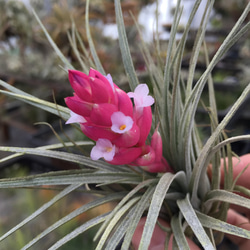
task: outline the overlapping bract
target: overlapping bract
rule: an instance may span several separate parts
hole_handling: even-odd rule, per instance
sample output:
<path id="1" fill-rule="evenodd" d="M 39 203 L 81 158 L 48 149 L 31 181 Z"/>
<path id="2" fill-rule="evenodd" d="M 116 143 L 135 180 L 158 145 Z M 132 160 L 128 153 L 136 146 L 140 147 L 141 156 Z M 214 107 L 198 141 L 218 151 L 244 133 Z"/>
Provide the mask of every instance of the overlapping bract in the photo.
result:
<path id="1" fill-rule="evenodd" d="M 152 121 L 152 115 L 151 106 L 154 102 L 153 97 L 149 96 L 149 91 L 146 84 L 142 84 L 138 85 L 134 92 L 126 93 L 114 84 L 110 75 L 106 76 L 91 68 L 88 75 L 76 70 L 69 70 L 69 80 L 75 92 L 73 97 L 68 97 L 64 99 L 71 112 L 71 116 L 67 123 L 80 123 L 81 129 L 85 135 L 97 143 L 93 148 L 90 155 L 93 160 L 97 160 L 102 157 L 108 162 L 112 164 L 119 165 L 127 164 L 139 166 L 150 172 L 165 172 L 170 170 L 168 163 L 162 156 L 162 139 L 157 129 L 153 135 L 151 144 L 146 146 L 146 140 L 150 132 Z M 130 98 L 134 99 L 134 106 Z"/>

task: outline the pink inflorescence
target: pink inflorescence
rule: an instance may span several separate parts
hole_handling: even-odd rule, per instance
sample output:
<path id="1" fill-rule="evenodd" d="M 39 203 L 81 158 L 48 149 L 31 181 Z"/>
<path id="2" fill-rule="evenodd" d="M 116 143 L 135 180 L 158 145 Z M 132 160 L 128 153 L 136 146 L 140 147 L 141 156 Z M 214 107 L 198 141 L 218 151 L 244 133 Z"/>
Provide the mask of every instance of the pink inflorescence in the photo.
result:
<path id="1" fill-rule="evenodd" d="M 102 158 L 111 164 L 118 165 L 128 164 L 141 167 L 145 170 L 151 172 L 163 172 L 170 171 L 170 167 L 165 159 L 162 155 L 162 138 L 157 128 L 151 139 L 150 145 L 145 144 L 150 131 L 152 122 L 152 115 L 151 106 L 154 102 L 154 98 L 149 95 L 149 90 L 147 84 L 141 84 L 137 86 L 134 92 L 126 93 L 114 84 L 110 75 L 105 76 L 91 68 L 88 75 L 76 70 L 69 70 L 69 80 L 75 92 L 74 96 L 65 98 L 65 102 L 71 111 L 71 118 L 65 123 L 80 123 L 82 132 L 88 137 L 97 143 L 92 149 L 90 156 L 94 161 Z M 134 107 L 133 103 L 130 98 L 134 98 Z"/>

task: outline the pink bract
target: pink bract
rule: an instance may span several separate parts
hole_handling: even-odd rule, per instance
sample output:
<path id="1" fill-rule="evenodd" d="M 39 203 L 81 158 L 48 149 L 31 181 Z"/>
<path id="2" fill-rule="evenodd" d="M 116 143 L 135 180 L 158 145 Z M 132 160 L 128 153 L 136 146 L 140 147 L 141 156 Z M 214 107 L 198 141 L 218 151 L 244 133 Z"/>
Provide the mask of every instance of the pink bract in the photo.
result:
<path id="1" fill-rule="evenodd" d="M 128 164 L 141 167 L 147 171 L 152 172 L 165 172 L 170 170 L 169 165 L 162 155 L 162 140 L 157 128 L 152 137 L 151 144 L 147 146 L 146 141 L 151 130 L 152 118 L 152 113 L 151 106 L 154 102 L 154 98 L 149 95 L 149 90 L 147 84 L 139 84 L 133 92 L 126 93 L 117 86 L 113 81 L 111 75 L 104 76 L 96 70 L 90 69 L 88 76 L 80 71 L 73 70 L 69 70 L 69 80 L 71 85 L 75 92 L 73 96 L 65 98 L 65 102 L 71 111 L 71 116 L 66 123 L 80 123 L 81 131 L 88 137 L 96 142 L 96 145 L 92 148 L 90 156 L 93 161 L 102 158 L 111 164 L 118 165 Z M 134 107 L 133 103 L 130 98 L 134 98 Z"/>
<path id="2" fill-rule="evenodd" d="M 142 151 L 142 149 L 138 147 L 132 147 L 128 148 L 119 148 L 116 153 L 112 161 L 109 161 L 110 164 L 116 165 L 120 165 L 129 164 L 134 161 L 141 155 Z"/>
<path id="3" fill-rule="evenodd" d="M 138 142 L 140 137 L 140 130 L 138 126 L 134 123 L 131 129 L 128 131 L 124 133 L 119 135 L 120 136 L 116 138 L 118 139 L 113 140 L 113 142 L 116 146 L 121 147 L 127 147 L 127 148 L 131 147 L 138 146 Z"/>

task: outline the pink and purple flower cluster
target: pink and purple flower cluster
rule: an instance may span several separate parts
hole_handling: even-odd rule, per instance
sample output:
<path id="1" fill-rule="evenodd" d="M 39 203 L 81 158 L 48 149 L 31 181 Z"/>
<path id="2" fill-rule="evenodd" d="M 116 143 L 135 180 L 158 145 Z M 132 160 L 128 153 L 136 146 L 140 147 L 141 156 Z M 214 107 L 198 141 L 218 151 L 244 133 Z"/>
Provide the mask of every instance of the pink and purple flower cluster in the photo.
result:
<path id="1" fill-rule="evenodd" d="M 170 167 L 165 159 L 162 155 L 162 140 L 157 128 L 151 139 L 150 145 L 145 144 L 150 131 L 152 122 L 152 115 L 151 106 L 154 102 L 154 98 L 149 95 L 149 90 L 147 84 L 141 84 L 137 86 L 134 92 L 126 93 L 114 84 L 110 75 L 105 76 L 91 68 L 88 75 L 76 70 L 69 70 L 69 80 L 75 92 L 73 97 L 68 97 L 64 99 L 71 112 L 71 116 L 67 123 L 80 123 L 81 129 L 84 134 L 92 140 L 96 141 L 96 145 L 92 148 L 90 156 L 94 161 L 102 158 L 111 164 L 118 165 L 128 164 L 141 167 L 147 171 L 152 172 L 163 172 L 170 171 Z M 134 101 L 134 106 L 131 100 L 132 97 Z"/>

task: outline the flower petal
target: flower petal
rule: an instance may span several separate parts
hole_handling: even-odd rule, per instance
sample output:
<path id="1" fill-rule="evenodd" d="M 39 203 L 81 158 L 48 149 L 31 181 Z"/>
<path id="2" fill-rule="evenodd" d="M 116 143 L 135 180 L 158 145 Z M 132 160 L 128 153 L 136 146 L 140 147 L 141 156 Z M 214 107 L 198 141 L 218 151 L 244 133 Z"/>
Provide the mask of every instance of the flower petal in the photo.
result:
<path id="1" fill-rule="evenodd" d="M 111 87 L 112 87 L 112 90 L 115 91 L 114 86 L 113 79 L 112 81 L 112 76 L 109 74 L 107 74 L 106 78 L 109 82 Z"/>
<path id="2" fill-rule="evenodd" d="M 92 160 L 97 160 L 103 157 L 104 159 L 108 161 L 112 161 L 114 157 L 115 153 L 115 147 L 109 140 L 105 139 L 98 139 L 97 143 L 96 141 L 96 146 L 93 147 L 91 151 L 90 156 Z"/>
<path id="3" fill-rule="evenodd" d="M 133 124 L 134 123 L 132 118 L 129 116 L 125 116 L 122 112 L 118 111 L 116 112 L 114 112 L 111 116 L 112 125 L 111 130 L 116 133 L 122 134 L 128 131 L 132 128 Z"/>
<path id="4" fill-rule="evenodd" d="M 148 95 L 149 91 L 148 86 L 145 84 L 139 84 L 135 89 L 135 90 L 136 91 L 127 93 L 127 94 L 130 98 L 134 98 L 134 102 L 136 107 L 146 107 L 150 106 L 154 103 L 154 99 L 153 97 Z"/>
<path id="5" fill-rule="evenodd" d="M 84 117 L 77 114 L 72 111 L 70 111 L 70 113 L 71 117 L 66 121 L 66 124 L 75 123 L 86 123 L 87 121 Z"/>

